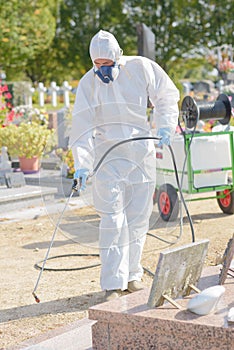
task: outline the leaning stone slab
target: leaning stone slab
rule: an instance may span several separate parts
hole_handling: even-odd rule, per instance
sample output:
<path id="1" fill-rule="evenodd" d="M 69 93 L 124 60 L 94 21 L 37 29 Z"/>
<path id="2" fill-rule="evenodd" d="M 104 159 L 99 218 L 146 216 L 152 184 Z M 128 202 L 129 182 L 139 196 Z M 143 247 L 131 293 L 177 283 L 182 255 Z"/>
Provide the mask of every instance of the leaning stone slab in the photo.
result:
<path id="1" fill-rule="evenodd" d="M 160 253 L 159 259 L 154 278 L 148 302 L 148 305 L 151 307 L 163 305 L 164 300 L 168 298 L 173 299 L 183 296 L 189 295 L 192 287 L 196 285 L 200 277 L 207 252 L 209 240 L 204 240 L 202 241 L 193 243 L 172 249 L 168 249 Z"/>

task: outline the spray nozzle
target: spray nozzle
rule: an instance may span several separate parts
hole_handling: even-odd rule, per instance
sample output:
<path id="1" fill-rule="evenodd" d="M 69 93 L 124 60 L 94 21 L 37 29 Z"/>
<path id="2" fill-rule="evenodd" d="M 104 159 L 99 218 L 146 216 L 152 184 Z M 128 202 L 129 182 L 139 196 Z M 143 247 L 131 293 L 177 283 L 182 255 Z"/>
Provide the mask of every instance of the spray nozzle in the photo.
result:
<path id="1" fill-rule="evenodd" d="M 80 181 L 82 181 L 80 177 L 79 179 L 74 179 L 73 181 L 72 190 L 76 192 L 79 192 L 81 187 L 82 182 Z"/>
<path id="2" fill-rule="evenodd" d="M 40 300 L 35 293 L 34 291 L 33 293 L 32 293 L 34 297 L 36 302 L 39 303 L 40 303 Z"/>

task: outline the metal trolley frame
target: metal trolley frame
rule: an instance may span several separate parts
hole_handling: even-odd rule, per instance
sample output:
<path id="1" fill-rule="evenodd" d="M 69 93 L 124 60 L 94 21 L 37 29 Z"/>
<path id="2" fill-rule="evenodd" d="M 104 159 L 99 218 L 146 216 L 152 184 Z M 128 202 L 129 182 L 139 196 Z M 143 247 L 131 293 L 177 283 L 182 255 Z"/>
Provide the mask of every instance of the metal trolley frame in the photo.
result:
<path id="1" fill-rule="evenodd" d="M 196 194 L 201 194 L 213 192 L 217 192 L 215 195 L 190 197 L 188 201 L 194 201 L 212 199 L 217 199 L 219 206 L 224 213 L 229 214 L 234 214 L 234 186 L 233 182 L 234 176 L 234 131 L 223 131 L 221 132 L 197 133 L 192 134 L 190 133 L 184 134 L 184 150 L 186 157 L 186 162 L 183 171 L 178 168 L 178 174 L 181 179 L 185 175 L 184 181 L 182 182 L 181 187 L 182 192 L 193 195 Z M 229 146 L 231 162 L 230 166 L 226 167 L 219 167 L 203 169 L 197 168 L 193 170 L 191 152 L 191 144 L 195 138 L 214 137 L 218 135 L 227 135 L 229 142 Z M 160 161 L 165 155 L 158 149 L 156 149 L 156 155 L 159 166 L 157 169 L 157 177 L 162 180 L 157 183 L 154 198 L 154 203 L 157 202 L 160 215 L 164 221 L 172 221 L 177 218 L 179 211 L 178 187 L 174 181 L 170 184 L 170 180 L 175 171 L 172 167 L 168 168 L 160 167 Z M 226 185 L 222 183 L 217 185 L 203 186 L 199 187 L 194 185 L 194 178 L 198 175 L 209 174 L 215 177 L 215 173 L 219 173 L 222 172 L 228 172 L 228 180 Z M 187 185 L 183 187 L 183 183 Z"/>

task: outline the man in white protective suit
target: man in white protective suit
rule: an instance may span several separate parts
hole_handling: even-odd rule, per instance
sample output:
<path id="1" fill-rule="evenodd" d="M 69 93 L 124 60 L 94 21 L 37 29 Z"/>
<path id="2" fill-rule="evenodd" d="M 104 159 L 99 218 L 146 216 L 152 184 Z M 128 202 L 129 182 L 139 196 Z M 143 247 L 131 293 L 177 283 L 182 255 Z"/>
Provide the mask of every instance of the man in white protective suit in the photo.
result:
<path id="1" fill-rule="evenodd" d="M 101 30 L 92 38 L 89 48 L 93 66 L 81 79 L 78 85 L 73 113 L 71 134 L 69 143 L 74 157 L 75 169 L 74 178 L 82 180 L 81 190 L 85 190 L 87 177 L 93 170 L 104 153 L 117 142 L 135 137 L 141 137 L 152 136 L 147 118 L 147 104 L 148 98 L 153 103 L 156 116 L 157 134 L 161 139 L 158 146 L 169 145 L 171 137 L 174 133 L 178 122 L 178 106 L 179 94 L 177 89 L 163 69 L 156 63 L 144 57 L 136 56 L 124 56 L 115 37 L 109 32 Z M 138 291 L 144 287 L 142 281 L 143 269 L 140 262 L 144 244 L 149 226 L 149 220 L 153 206 L 153 195 L 156 183 L 156 165 L 154 140 L 140 140 L 123 144 L 113 149 L 105 158 L 96 172 L 92 179 L 92 188 L 94 205 L 100 217 L 99 236 L 99 244 L 101 264 L 101 272 L 100 281 L 102 290 L 106 291 L 106 300 L 120 296 L 122 291 L 127 290 L 131 292 Z"/>

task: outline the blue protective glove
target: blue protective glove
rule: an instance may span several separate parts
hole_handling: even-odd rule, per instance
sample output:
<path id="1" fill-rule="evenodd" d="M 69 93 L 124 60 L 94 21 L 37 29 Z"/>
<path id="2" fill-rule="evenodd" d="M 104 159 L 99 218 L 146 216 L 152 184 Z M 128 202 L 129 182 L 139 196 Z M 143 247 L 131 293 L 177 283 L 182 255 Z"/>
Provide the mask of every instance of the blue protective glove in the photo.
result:
<path id="1" fill-rule="evenodd" d="M 81 183 L 80 191 L 81 190 L 83 190 L 83 192 L 86 188 L 86 181 L 89 174 L 89 170 L 85 168 L 81 168 L 83 169 L 77 169 L 74 174 L 73 178 L 76 179 L 78 179 Z"/>
<path id="2" fill-rule="evenodd" d="M 169 144 L 170 146 L 170 142 L 171 132 L 170 128 L 160 128 L 158 131 L 157 136 L 161 137 L 161 139 L 158 144 L 158 147 L 162 147 L 163 145 L 164 144 L 168 146 Z"/>

